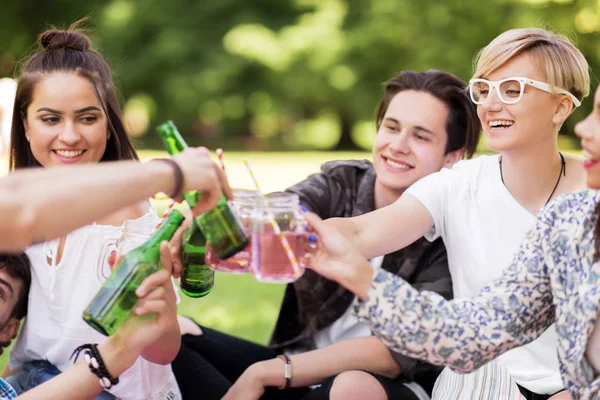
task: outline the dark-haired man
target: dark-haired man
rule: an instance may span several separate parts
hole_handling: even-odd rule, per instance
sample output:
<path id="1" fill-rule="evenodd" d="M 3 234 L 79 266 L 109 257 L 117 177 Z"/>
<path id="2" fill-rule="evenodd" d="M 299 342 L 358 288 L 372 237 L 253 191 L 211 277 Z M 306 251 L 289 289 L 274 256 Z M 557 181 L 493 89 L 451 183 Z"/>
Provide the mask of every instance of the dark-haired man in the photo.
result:
<path id="1" fill-rule="evenodd" d="M 116 333 L 97 345 L 97 351 L 111 377 L 116 378 L 132 366 L 142 352 L 165 333 L 164 317 L 167 313 L 161 312 L 160 299 L 154 299 L 152 289 L 163 285 L 171 279 L 172 266 L 170 253 L 166 241 L 161 246 L 161 258 L 164 268 L 146 279 L 136 292 L 139 298 L 137 308 L 144 309 L 143 314 L 152 312 L 157 315 L 153 319 L 133 317 L 127 320 Z M 30 264 L 26 255 L 22 253 L 16 255 L 0 254 L 0 347 L 5 348 L 18 332 L 20 320 L 26 313 L 29 287 L 31 280 Z M 27 392 L 17 397 L 16 393 L 8 382 L 0 377 L 0 400 L 11 400 L 16 398 L 20 400 L 69 399 L 78 400 L 84 398 L 93 398 L 104 390 L 99 378 L 84 357 L 79 357 L 79 361 L 68 370 Z"/>

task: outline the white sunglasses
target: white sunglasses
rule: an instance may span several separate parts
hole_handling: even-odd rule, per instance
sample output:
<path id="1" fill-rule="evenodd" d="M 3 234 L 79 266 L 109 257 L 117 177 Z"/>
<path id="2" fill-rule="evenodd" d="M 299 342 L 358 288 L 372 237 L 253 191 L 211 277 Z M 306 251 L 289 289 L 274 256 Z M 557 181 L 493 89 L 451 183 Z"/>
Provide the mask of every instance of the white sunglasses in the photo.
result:
<path id="1" fill-rule="evenodd" d="M 576 108 L 582 104 L 574 95 L 566 90 L 552 86 L 546 83 L 524 77 L 512 77 L 496 81 L 491 81 L 478 78 L 469 80 L 469 91 L 472 101 L 476 104 L 483 104 L 491 89 L 496 89 L 499 99 L 506 104 L 513 104 L 519 101 L 522 97 L 524 92 L 524 88 L 526 84 L 551 94 L 563 94 L 569 96 Z"/>

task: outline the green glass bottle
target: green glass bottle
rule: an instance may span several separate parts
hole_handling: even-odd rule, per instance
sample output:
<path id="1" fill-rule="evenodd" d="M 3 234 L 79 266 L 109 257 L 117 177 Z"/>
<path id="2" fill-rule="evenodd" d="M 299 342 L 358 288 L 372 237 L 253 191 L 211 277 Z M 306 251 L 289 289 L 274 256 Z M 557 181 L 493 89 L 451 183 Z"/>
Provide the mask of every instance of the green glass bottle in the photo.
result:
<path id="1" fill-rule="evenodd" d="M 184 232 L 181 258 L 184 266 L 181 274 L 180 283 L 180 287 L 184 294 L 191 297 L 202 297 L 208 294 L 213 288 L 215 272 L 205 263 L 206 243 L 206 239 L 196 224 L 193 224 Z"/>
<path id="2" fill-rule="evenodd" d="M 126 254 L 119 262 L 112 273 L 84 311 L 83 318 L 86 322 L 99 332 L 105 335 L 112 335 L 126 318 L 130 315 L 136 304 L 138 299 L 135 291 L 146 277 L 160 270 L 160 243 L 171 238 L 185 218 L 179 210 L 172 210 L 165 220 L 149 239 L 140 246 Z"/>
<path id="3" fill-rule="evenodd" d="M 202 214 L 194 219 L 198 227 L 212 247 L 218 258 L 225 259 L 244 249 L 249 244 L 249 238 L 242 223 L 237 217 L 230 205 L 225 196 L 221 196 L 215 208 Z M 172 121 L 168 121 L 156 128 L 163 141 L 169 154 L 173 155 L 178 153 L 188 147 Z M 194 207 L 198 200 L 200 193 L 196 191 L 191 191 L 183 194 L 184 198 L 190 207 Z"/>

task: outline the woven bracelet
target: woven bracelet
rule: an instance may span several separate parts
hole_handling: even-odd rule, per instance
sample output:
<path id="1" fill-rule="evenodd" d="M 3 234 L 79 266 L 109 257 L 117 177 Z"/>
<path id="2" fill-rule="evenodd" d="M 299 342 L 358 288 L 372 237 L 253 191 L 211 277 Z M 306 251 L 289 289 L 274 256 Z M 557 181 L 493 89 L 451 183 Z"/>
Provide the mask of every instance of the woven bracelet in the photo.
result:
<path id="1" fill-rule="evenodd" d="M 76 348 L 70 358 L 71 360 L 74 356 L 74 363 L 76 362 L 80 353 L 83 352 L 83 356 L 93 374 L 94 374 L 99 378 L 99 382 L 102 387 L 109 390 L 114 385 L 119 383 L 119 377 L 114 377 L 109 373 L 99 352 L 96 344 L 85 344 Z"/>

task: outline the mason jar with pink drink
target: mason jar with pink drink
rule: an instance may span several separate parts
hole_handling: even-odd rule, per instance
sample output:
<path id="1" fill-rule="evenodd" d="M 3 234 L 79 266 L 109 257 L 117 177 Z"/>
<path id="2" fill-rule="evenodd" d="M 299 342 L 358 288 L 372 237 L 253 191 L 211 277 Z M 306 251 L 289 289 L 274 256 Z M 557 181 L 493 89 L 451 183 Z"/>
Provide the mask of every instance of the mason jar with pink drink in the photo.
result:
<path id="1" fill-rule="evenodd" d="M 277 283 L 287 283 L 295 281 L 304 273 L 305 264 L 309 258 L 305 250 L 306 228 L 307 224 L 300 209 L 298 195 L 284 192 L 270 193 L 263 197 L 257 197 L 256 204 L 251 216 L 251 269 L 256 279 L 262 282 Z M 276 223 L 276 228 L 273 223 L 273 219 Z"/>

